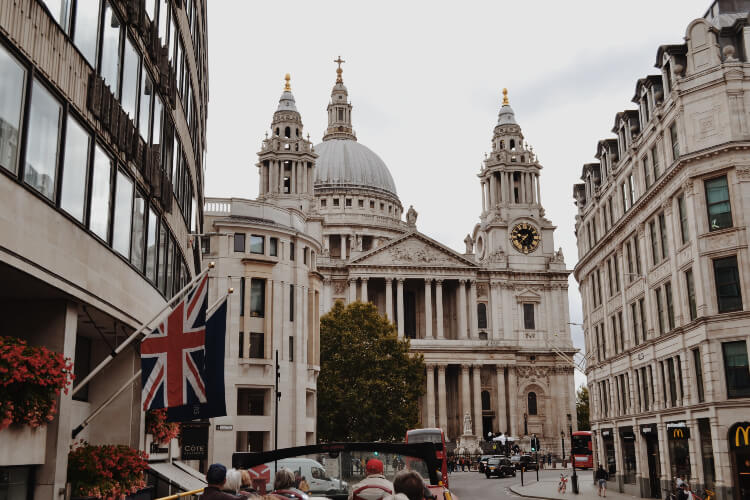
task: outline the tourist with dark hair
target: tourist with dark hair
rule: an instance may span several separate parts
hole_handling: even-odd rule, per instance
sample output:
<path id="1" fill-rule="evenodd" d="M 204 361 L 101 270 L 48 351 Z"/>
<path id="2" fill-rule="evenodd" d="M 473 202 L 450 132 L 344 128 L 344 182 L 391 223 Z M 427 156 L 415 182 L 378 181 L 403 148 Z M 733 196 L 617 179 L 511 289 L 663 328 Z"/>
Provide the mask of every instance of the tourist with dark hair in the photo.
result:
<path id="1" fill-rule="evenodd" d="M 222 491 L 222 489 L 226 482 L 227 469 L 224 465 L 216 463 L 210 465 L 206 474 L 206 479 L 207 485 L 199 499 L 204 500 L 234 500 L 243 498 L 243 497 L 235 495 Z"/>

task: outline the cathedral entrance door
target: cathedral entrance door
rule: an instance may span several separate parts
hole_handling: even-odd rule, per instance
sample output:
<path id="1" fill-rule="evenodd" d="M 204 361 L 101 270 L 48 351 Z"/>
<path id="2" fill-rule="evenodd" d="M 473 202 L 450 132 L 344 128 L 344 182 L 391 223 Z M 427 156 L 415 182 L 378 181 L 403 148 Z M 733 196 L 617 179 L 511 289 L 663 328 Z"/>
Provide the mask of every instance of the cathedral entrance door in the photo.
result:
<path id="1" fill-rule="evenodd" d="M 483 428 L 482 435 L 483 437 L 487 438 L 489 432 L 494 434 L 493 428 L 493 424 L 494 416 L 482 416 L 482 430 Z"/>

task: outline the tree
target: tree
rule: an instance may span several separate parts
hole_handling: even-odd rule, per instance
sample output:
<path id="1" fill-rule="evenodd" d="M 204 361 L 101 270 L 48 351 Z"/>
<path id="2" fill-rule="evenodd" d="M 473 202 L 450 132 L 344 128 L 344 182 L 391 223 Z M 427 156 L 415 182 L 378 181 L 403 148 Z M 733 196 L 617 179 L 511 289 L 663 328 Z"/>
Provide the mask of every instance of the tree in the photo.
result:
<path id="1" fill-rule="evenodd" d="M 357 302 L 345 306 L 338 300 L 331 311 L 321 318 L 321 369 L 318 381 L 318 437 L 320 441 L 352 441 L 403 440 L 407 429 L 415 427 L 419 419 L 418 399 L 424 394 L 425 367 L 422 355 L 409 352 L 410 344 L 408 339 L 399 339 L 392 323 L 380 315 L 373 304 Z"/>
<path id="2" fill-rule="evenodd" d="M 590 430 L 589 411 L 589 392 L 587 387 L 582 385 L 577 392 L 576 397 L 576 407 L 578 430 Z"/>

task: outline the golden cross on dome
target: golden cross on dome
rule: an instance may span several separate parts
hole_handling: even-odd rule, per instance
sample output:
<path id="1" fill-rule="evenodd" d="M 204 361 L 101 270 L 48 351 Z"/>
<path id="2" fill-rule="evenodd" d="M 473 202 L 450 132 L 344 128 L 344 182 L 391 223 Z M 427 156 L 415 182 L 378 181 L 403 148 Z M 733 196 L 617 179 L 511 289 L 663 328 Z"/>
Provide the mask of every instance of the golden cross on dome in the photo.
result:
<path id="1" fill-rule="evenodd" d="M 286 81 L 284 89 L 286 91 L 291 91 L 290 80 L 290 75 L 291 74 L 287 73 L 285 75 L 285 81 Z"/>
<path id="2" fill-rule="evenodd" d="M 340 54 L 337 59 L 333 61 L 338 64 L 338 67 L 336 71 L 337 72 L 337 76 L 336 83 L 343 83 L 343 81 L 341 75 L 343 71 L 341 67 L 342 62 L 343 63 L 347 61 L 341 59 Z"/>
<path id="3" fill-rule="evenodd" d="M 502 104 L 505 105 L 509 105 L 508 95 L 507 97 L 508 92 L 507 88 L 503 88 L 502 92 L 503 94 L 503 100 Z"/>

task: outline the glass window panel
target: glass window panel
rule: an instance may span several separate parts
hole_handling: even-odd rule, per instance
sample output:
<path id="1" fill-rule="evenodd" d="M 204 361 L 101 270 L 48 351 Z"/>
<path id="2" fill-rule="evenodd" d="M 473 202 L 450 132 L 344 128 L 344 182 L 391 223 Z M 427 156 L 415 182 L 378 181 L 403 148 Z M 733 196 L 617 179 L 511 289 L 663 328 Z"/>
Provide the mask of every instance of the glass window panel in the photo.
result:
<path id="1" fill-rule="evenodd" d="M 167 0 L 160 0 L 159 4 L 159 23 L 158 32 L 163 45 L 167 42 L 167 31 L 169 11 L 168 10 L 168 4 Z"/>
<path id="2" fill-rule="evenodd" d="M 161 143 L 162 137 L 162 115 L 163 105 L 160 97 L 157 95 L 154 101 L 153 124 L 153 129 L 152 144 L 157 145 Z"/>
<path id="3" fill-rule="evenodd" d="M 243 233 L 235 233 L 234 236 L 234 252 L 245 252 L 245 234 Z"/>
<path id="4" fill-rule="evenodd" d="M 116 183 L 113 239 L 112 244 L 114 249 L 127 258 L 130 258 L 130 244 L 132 217 L 133 187 L 133 183 L 131 179 L 121 171 L 118 170 Z"/>
<path id="5" fill-rule="evenodd" d="M 62 175 L 61 202 L 61 207 L 80 222 L 84 221 L 87 170 L 91 139 L 89 135 L 71 115 L 67 119 L 66 142 Z"/>
<path id="6" fill-rule="evenodd" d="M 99 10 L 100 0 L 77 0 L 76 12 L 75 13 L 74 43 L 92 67 L 96 67 L 97 46 L 99 21 Z"/>
<path id="7" fill-rule="evenodd" d="M 59 151 L 60 128 L 62 116 L 62 106 L 39 81 L 34 81 L 33 85 L 29 123 L 24 179 L 27 183 L 49 199 L 54 200 L 56 169 Z"/>
<path id="8" fill-rule="evenodd" d="M 164 223 L 160 223 L 159 240 L 159 248 L 158 255 L 159 253 L 158 264 L 158 285 L 163 294 L 165 290 L 166 253 L 168 244 L 167 242 L 168 238 L 166 228 Z"/>
<path id="9" fill-rule="evenodd" d="M 131 261 L 135 267 L 142 271 L 143 270 L 144 256 L 145 220 L 146 201 L 142 193 L 136 190 L 135 199 L 133 206 L 133 214 L 131 250 Z"/>
<path id="10" fill-rule="evenodd" d="M 697 314 L 696 299 L 694 282 L 692 270 L 686 270 L 685 273 L 686 285 L 688 298 L 689 312 L 691 321 L 697 318 Z"/>
<path id="11" fill-rule="evenodd" d="M 170 17 L 170 32 L 169 30 L 170 35 L 169 37 L 170 43 L 169 48 L 173 48 L 175 44 L 171 42 L 176 38 L 176 28 L 174 16 L 174 11 L 172 11 Z M 169 62 L 172 63 L 174 58 L 174 53 L 173 49 L 168 51 Z"/>
<path id="12" fill-rule="evenodd" d="M 43 3 L 46 5 L 53 17 L 63 29 L 67 33 L 69 33 L 69 24 L 71 5 L 71 0 L 43 0 Z"/>
<path id="13" fill-rule="evenodd" d="M 183 76 L 182 72 L 183 66 L 183 52 L 184 50 L 179 35 L 176 35 L 175 39 L 176 41 L 176 68 L 177 90 L 181 97 L 182 94 L 182 86 Z"/>
<path id="14" fill-rule="evenodd" d="M 158 220 L 157 216 L 151 207 L 149 207 L 146 253 L 146 275 L 152 282 L 156 282 L 156 270 L 157 242 Z"/>
<path id="15" fill-rule="evenodd" d="M 666 224 L 664 212 L 658 215 L 659 226 L 659 230 L 661 239 L 661 256 L 664 260 L 668 257 L 668 245 Z"/>
<path id="16" fill-rule="evenodd" d="M 278 239 L 276 238 L 270 238 L 270 243 L 269 254 L 272 256 L 278 256 Z"/>
<path id="17" fill-rule="evenodd" d="M 169 298 L 171 297 L 174 284 L 173 280 L 174 276 L 173 270 L 174 266 L 175 247 L 174 240 L 170 234 L 170 242 L 169 247 L 167 252 L 166 271 L 166 288 L 165 292 Z"/>
<path id="18" fill-rule="evenodd" d="M 156 7 L 156 0 L 145 0 L 145 5 L 146 13 L 151 21 L 155 19 Z"/>
<path id="19" fill-rule="evenodd" d="M 531 329 L 531 330 L 535 329 L 534 306 L 533 304 L 528 303 L 523 305 L 524 319 L 524 328 L 527 329 Z"/>
<path id="20" fill-rule="evenodd" d="M 140 64 L 140 55 L 133 45 L 129 38 L 126 35 L 125 39 L 123 69 L 122 94 L 121 102 L 123 108 L 132 120 L 136 118 L 136 114 L 138 94 L 138 87 Z"/>
<path id="21" fill-rule="evenodd" d="M 197 229 L 197 221 L 198 217 L 197 208 L 197 204 L 194 195 L 191 199 L 191 208 L 190 225 L 190 229 L 191 233 L 195 233 Z"/>
<path id="22" fill-rule="evenodd" d="M 714 265 L 716 289 L 719 313 L 742 310 L 742 301 L 739 276 L 736 256 L 714 260 Z"/>
<path id="23" fill-rule="evenodd" d="M 748 358 L 746 344 L 744 340 L 737 342 L 728 342 L 722 344 L 724 359 L 726 380 L 728 397 L 733 398 L 750 396 L 750 372 L 748 369 Z"/>
<path id="24" fill-rule="evenodd" d="M 257 254 L 264 254 L 264 242 L 265 240 L 263 236 L 251 235 L 250 238 L 250 252 Z"/>
<path id="25" fill-rule="evenodd" d="M 253 278 L 251 281 L 250 311 L 250 317 L 264 317 L 265 305 L 265 279 L 257 279 Z"/>
<path id="26" fill-rule="evenodd" d="M 725 228 L 732 226 L 731 206 L 729 200 L 729 195 L 727 181 L 726 176 L 709 180 L 705 182 L 706 196 L 709 221 L 709 228 L 711 231 Z"/>
<path id="27" fill-rule="evenodd" d="M 108 235 L 110 219 L 110 188 L 112 165 L 112 160 L 97 143 L 95 149 L 92 179 L 89 228 L 97 235 L 104 240 L 108 240 Z"/>
<path id="28" fill-rule="evenodd" d="M 139 108 L 139 132 L 144 141 L 148 141 L 149 135 L 151 102 L 154 91 L 153 84 L 148 72 L 144 69 L 142 70 L 141 81 L 141 90 Z"/>
<path id="29" fill-rule="evenodd" d="M 17 168 L 20 122 L 23 107 L 26 71 L 4 48 L 0 47 L 0 166 L 15 173 Z"/>
<path id="30" fill-rule="evenodd" d="M 121 25 L 120 21 L 109 2 L 106 2 L 104 9 L 104 15 L 102 45 L 102 51 L 100 73 L 104 81 L 110 88 L 113 94 L 119 99 L 120 95 L 119 88 L 120 61 Z"/>
<path id="31" fill-rule="evenodd" d="M 678 208 L 680 220 L 681 232 L 682 243 L 684 244 L 688 242 L 690 236 L 689 232 L 689 228 L 687 216 L 687 212 L 685 204 L 685 200 L 684 195 L 678 196 Z"/>

